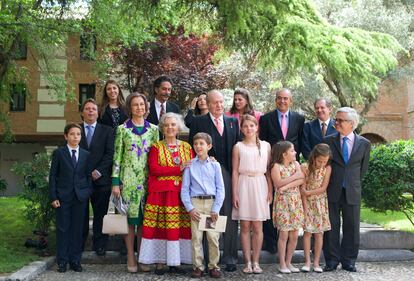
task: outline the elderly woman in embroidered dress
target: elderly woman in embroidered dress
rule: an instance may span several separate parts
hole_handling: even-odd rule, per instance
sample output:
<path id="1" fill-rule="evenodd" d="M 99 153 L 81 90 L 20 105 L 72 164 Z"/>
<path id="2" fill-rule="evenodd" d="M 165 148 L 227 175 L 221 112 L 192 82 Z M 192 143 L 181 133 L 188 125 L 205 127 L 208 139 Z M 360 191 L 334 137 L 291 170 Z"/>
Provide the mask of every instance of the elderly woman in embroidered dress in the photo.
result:
<path id="1" fill-rule="evenodd" d="M 148 104 L 145 95 L 134 93 L 128 96 L 126 103 L 126 108 L 129 118 L 124 124 L 118 126 L 115 141 L 115 148 L 112 178 L 112 194 L 117 197 L 121 195 L 129 206 L 128 211 L 128 217 L 129 231 L 125 238 L 125 242 L 128 257 L 127 266 L 128 272 L 136 273 L 138 269 L 134 251 L 134 236 L 137 235 L 138 243 L 137 253 L 139 250 L 140 241 L 142 230 L 143 214 L 148 173 L 147 156 L 152 145 L 158 141 L 159 136 L 157 126 L 151 124 L 143 118 L 148 110 Z M 150 270 L 142 266 L 141 271 Z"/>
<path id="2" fill-rule="evenodd" d="M 180 198 L 180 194 L 182 181 L 182 173 L 185 167 L 190 165 L 193 154 L 191 147 L 188 143 L 178 140 L 177 136 L 180 130 L 184 125 L 181 116 L 170 112 L 163 115 L 160 120 L 159 127 L 163 134 L 165 139 L 154 144 L 150 150 L 148 162 L 149 168 L 148 191 L 148 197 L 145 208 L 143 234 L 139 258 L 139 262 L 145 264 L 156 264 L 155 273 L 161 275 L 165 273 L 165 264 L 169 266 L 169 271 L 173 273 L 186 273 L 178 266 L 183 263 L 188 264 L 192 264 L 191 253 L 191 239 L 190 218 L 183 205 Z"/>

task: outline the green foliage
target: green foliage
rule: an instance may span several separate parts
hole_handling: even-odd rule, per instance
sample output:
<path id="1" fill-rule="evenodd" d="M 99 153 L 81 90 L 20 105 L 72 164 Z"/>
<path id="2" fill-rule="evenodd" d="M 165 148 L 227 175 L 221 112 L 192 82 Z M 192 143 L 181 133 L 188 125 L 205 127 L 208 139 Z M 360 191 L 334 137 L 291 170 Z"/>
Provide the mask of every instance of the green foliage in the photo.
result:
<path id="1" fill-rule="evenodd" d="M 51 224 L 54 221 L 55 215 L 54 211 L 50 204 L 48 179 L 50 164 L 50 157 L 46 153 L 42 153 L 35 156 L 32 162 L 17 163 L 13 165 L 12 172 L 22 177 L 23 190 L 19 195 L 20 198 L 25 199 L 25 207 L 24 214 L 27 220 L 33 223 L 36 230 L 48 232 Z"/>
<path id="2" fill-rule="evenodd" d="M 7 190 L 7 183 L 5 179 L 0 178 L 0 193 L 1 193 Z"/>
<path id="3" fill-rule="evenodd" d="M 413 209 L 414 195 L 414 175 L 412 171 L 414 170 L 414 140 L 404 141 L 394 141 L 389 144 L 379 145 L 373 148 L 371 152 L 369 167 L 368 171 L 363 180 L 363 185 L 362 194 L 365 206 L 371 208 L 375 211 L 381 212 L 390 211 L 402 211 L 414 226 L 414 213 Z"/>

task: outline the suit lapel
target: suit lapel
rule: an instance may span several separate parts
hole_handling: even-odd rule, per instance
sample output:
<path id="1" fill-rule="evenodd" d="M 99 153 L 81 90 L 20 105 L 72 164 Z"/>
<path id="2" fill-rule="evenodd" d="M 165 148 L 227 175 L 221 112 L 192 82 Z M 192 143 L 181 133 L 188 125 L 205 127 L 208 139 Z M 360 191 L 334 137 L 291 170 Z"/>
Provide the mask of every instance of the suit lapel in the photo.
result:
<path id="1" fill-rule="evenodd" d="M 283 140 L 283 133 L 282 133 L 278 117 L 278 113 L 277 110 L 274 110 L 273 112 L 273 116 L 271 122 L 270 121 L 271 126 L 274 126 L 274 131 L 278 137 L 279 135 L 281 140 L 282 138 Z M 276 122 L 272 121 L 275 120 L 276 120 Z M 288 132 L 289 134 L 289 129 Z M 290 123 L 290 120 L 289 121 Z"/>
<path id="2" fill-rule="evenodd" d="M 321 141 L 323 137 L 322 135 L 322 131 L 319 121 L 319 119 L 315 119 L 317 120 L 314 120 L 312 125 L 313 127 L 314 133 L 315 131 L 317 135 Z M 328 132 L 325 134 L 328 135 Z"/>
<path id="3" fill-rule="evenodd" d="M 355 139 L 354 137 L 354 142 L 352 150 L 350 155 L 350 159 L 352 159 L 353 155 L 358 151 L 360 144 L 361 146 L 361 141 L 359 140 L 361 140 L 360 136 L 355 133 L 354 132 Z"/>
<path id="4" fill-rule="evenodd" d="M 95 139 L 99 140 L 99 136 L 98 136 L 101 131 L 100 124 L 96 123 L 95 129 L 93 134 L 89 148 L 93 146 Z"/>
<path id="5" fill-rule="evenodd" d="M 62 152 L 64 157 L 69 164 L 70 167 L 74 167 L 72 168 L 75 169 L 75 166 L 73 165 L 71 153 L 69 150 L 67 145 L 66 144 L 63 148 L 62 146 Z"/>
<path id="6" fill-rule="evenodd" d="M 158 121 L 158 118 L 155 106 L 155 100 L 152 100 L 150 106 L 150 114 L 152 117 L 151 119 L 154 121 Z"/>
<path id="7" fill-rule="evenodd" d="M 336 132 L 336 130 L 334 126 L 334 123 L 332 119 L 330 119 L 327 130 L 327 133 L 325 134 L 329 135 L 332 134 Z"/>
<path id="8" fill-rule="evenodd" d="M 341 147 L 340 139 L 340 135 L 339 133 L 333 138 L 335 138 L 334 140 L 334 144 L 335 150 L 336 148 L 338 152 L 341 157 L 342 162 L 345 164 L 343 155 Z"/>

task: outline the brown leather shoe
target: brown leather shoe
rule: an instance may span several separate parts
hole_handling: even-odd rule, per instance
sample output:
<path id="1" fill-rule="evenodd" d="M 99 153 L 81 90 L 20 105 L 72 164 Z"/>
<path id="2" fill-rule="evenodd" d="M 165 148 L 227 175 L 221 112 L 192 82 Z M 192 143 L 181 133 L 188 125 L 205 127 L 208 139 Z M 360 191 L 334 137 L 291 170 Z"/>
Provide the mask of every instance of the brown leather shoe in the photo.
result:
<path id="1" fill-rule="evenodd" d="M 203 275 L 203 271 L 201 269 L 197 268 L 193 270 L 191 274 L 191 278 L 201 278 Z"/>
<path id="2" fill-rule="evenodd" d="M 219 269 L 213 268 L 215 269 L 210 269 L 209 272 L 211 278 L 221 278 L 221 273 Z"/>

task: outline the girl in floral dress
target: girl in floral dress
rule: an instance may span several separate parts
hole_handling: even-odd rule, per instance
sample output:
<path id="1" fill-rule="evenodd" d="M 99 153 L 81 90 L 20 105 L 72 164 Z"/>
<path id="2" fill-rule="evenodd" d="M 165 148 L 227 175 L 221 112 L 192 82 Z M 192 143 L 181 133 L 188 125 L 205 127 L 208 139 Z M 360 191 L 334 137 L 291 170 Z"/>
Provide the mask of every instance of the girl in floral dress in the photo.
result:
<path id="1" fill-rule="evenodd" d="M 275 192 L 273 208 L 273 222 L 279 233 L 278 242 L 278 252 L 280 265 L 279 270 L 282 273 L 300 272 L 300 270 L 291 264 L 292 257 L 297 244 L 298 234 L 299 229 L 303 227 L 304 219 L 303 209 L 300 191 L 300 187 L 304 182 L 304 175 L 300 169 L 300 165 L 296 160 L 296 152 L 292 143 L 287 141 L 282 141 L 275 144 L 272 149 L 271 163 L 269 167 L 273 184 L 275 188 Z"/>
<path id="2" fill-rule="evenodd" d="M 319 273 L 323 272 L 322 268 L 319 266 L 319 262 L 323 244 L 323 233 L 331 229 L 329 218 L 327 196 L 326 190 L 329 183 L 331 168 L 328 164 L 331 154 L 330 147 L 326 144 L 317 144 L 310 154 L 309 160 L 308 164 L 302 164 L 302 170 L 306 177 L 306 184 L 301 186 L 301 190 L 305 215 L 305 223 L 303 240 L 303 244 L 305 260 L 305 265 L 300 269 L 305 272 L 310 272 L 310 256 L 311 236 L 314 235 L 314 255 L 313 270 Z"/>
<path id="3" fill-rule="evenodd" d="M 125 243 L 127 250 L 127 271 L 132 273 L 137 272 L 138 269 L 134 251 L 134 238 L 137 234 L 138 243 L 137 252 L 139 253 L 140 242 L 142 230 L 144 205 L 147 188 L 148 168 L 147 159 L 151 146 L 158 141 L 159 135 L 157 126 L 151 124 L 143 118 L 148 110 L 148 105 L 146 97 L 141 94 L 135 93 L 128 96 L 126 103 L 126 108 L 130 118 L 123 124 L 118 126 L 116 134 L 112 176 L 112 194 L 117 197 L 122 193 L 123 198 L 129 206 L 128 209 L 128 222 L 129 228 L 128 233 L 125 237 Z"/>

